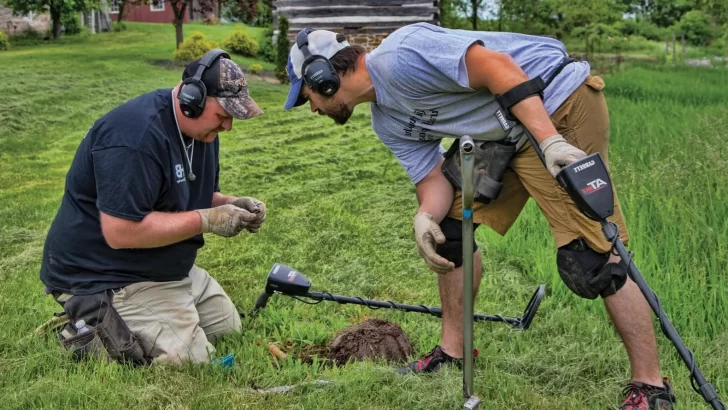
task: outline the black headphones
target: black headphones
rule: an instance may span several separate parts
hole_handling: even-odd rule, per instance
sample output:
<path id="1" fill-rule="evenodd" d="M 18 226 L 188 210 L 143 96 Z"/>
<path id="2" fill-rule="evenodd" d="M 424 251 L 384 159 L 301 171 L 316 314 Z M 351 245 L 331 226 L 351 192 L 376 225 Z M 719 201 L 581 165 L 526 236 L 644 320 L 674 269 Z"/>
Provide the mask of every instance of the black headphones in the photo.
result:
<path id="1" fill-rule="evenodd" d="M 211 66 L 218 57 L 230 58 L 229 54 L 220 49 L 213 49 L 204 55 L 200 62 L 195 75 L 184 80 L 182 85 L 178 93 L 177 97 L 180 102 L 180 107 L 182 112 L 185 117 L 192 118 L 196 118 L 200 116 L 204 110 L 207 94 L 207 90 L 205 85 L 201 79 L 205 70 Z"/>
<path id="2" fill-rule="evenodd" d="M 319 55 L 311 55 L 308 49 L 308 34 L 316 30 L 309 28 L 305 28 L 298 33 L 296 40 L 297 45 L 304 55 L 304 60 L 301 71 L 303 80 L 307 86 L 311 88 L 314 92 L 330 97 L 336 93 L 340 86 L 340 81 L 339 77 L 331 63 L 326 57 Z"/>

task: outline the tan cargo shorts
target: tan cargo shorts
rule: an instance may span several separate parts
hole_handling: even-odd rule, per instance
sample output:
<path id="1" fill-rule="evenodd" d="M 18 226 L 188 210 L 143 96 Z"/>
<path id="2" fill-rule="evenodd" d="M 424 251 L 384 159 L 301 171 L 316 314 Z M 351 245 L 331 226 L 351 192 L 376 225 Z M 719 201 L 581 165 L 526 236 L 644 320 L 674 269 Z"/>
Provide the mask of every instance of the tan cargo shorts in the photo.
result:
<path id="1" fill-rule="evenodd" d="M 588 218 L 579 211 L 572 200 L 546 169 L 530 143 L 526 143 L 517 152 L 504 176 L 502 190 L 497 199 L 488 204 L 474 203 L 473 222 L 486 225 L 501 235 L 505 235 L 521 213 L 529 198 L 533 198 L 548 222 L 557 247 L 561 247 L 580 237 L 584 238 L 593 250 L 603 253 L 610 251 L 610 244 L 604 237 L 599 223 Z M 599 152 L 608 167 L 609 115 L 606 102 L 602 91 L 605 82 L 598 76 L 589 76 L 585 81 L 551 116 L 553 124 L 566 141 L 589 154 Z M 618 225 L 621 239 L 626 246 L 629 236 L 616 192 L 614 192 L 615 206 L 613 216 L 608 219 Z M 447 217 L 462 220 L 462 201 L 461 194 L 458 190 Z"/>
<path id="2" fill-rule="evenodd" d="M 241 323 L 239 314 L 231 300 L 216 280 L 204 270 L 195 265 L 189 272 L 189 276 L 180 281 L 160 282 L 139 282 L 120 289 L 114 293 L 113 305 L 130 330 L 139 335 L 142 346 L 155 363 L 167 363 L 179 365 L 184 362 L 209 363 L 215 350 L 211 342 L 228 333 L 241 331 Z"/>

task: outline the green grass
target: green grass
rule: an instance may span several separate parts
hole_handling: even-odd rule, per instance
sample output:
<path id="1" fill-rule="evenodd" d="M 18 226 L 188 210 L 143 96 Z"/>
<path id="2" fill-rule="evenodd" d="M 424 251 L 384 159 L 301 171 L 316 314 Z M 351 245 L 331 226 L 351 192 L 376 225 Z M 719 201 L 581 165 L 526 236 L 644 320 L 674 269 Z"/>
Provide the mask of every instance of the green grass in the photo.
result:
<path id="1" fill-rule="evenodd" d="M 129 24 L 130 30 L 34 47 L 17 46 L 0 54 L 2 104 L 0 110 L 0 386 L 1 407 L 11 409 L 102 408 L 379 409 L 383 408 L 462 409 L 461 374 L 452 370 L 436 376 L 395 377 L 384 363 L 361 363 L 333 369 L 296 360 L 274 363 L 264 346 L 272 340 L 294 353 L 327 343 L 337 331 L 368 316 L 398 321 L 409 336 L 418 355 L 439 342 L 439 320 L 429 316 L 325 303 L 309 306 L 285 297 L 274 297 L 256 320 L 244 322 L 244 333 L 228 337 L 217 345 L 217 357 L 235 352 L 237 365 L 229 371 L 215 366 L 160 367 L 130 369 L 114 364 L 71 362 L 53 341 L 31 336 L 34 329 L 60 308 L 45 295 L 38 274 L 44 237 L 60 202 L 66 172 L 82 136 L 95 119 L 114 106 L 149 90 L 176 85 L 181 73 L 151 64 L 152 60 L 172 58 L 174 31 L 171 25 Z M 349 124 L 339 127 L 305 109 L 282 112 L 286 87 L 252 80 L 250 91 L 266 114 L 235 125 L 234 131 L 221 135 L 221 186 L 226 194 L 254 196 L 268 203 L 269 217 L 261 233 L 228 239 L 210 236 L 197 262 L 215 276 L 241 310 L 250 310 L 274 261 L 290 265 L 310 277 L 316 290 L 414 304 L 439 305 L 434 273 L 427 271 L 414 246 L 410 223 L 417 204 L 413 188 L 399 164 L 370 128 L 368 108 L 359 107 Z M 605 78 L 612 123 L 610 161 L 631 234 L 635 260 L 686 344 L 694 351 L 703 372 L 728 401 L 728 179 L 726 130 L 728 126 L 728 71 L 633 67 Z M 475 391 L 484 399 L 481 408 L 536 409 L 601 409 L 617 404 L 622 386 L 630 377 L 626 354 L 601 302 L 578 299 L 560 281 L 555 268 L 555 253 L 547 224 L 531 202 L 506 238 L 480 228 L 476 238 L 487 254 L 477 312 L 518 316 L 538 284 L 546 282 L 549 291 L 530 330 L 518 334 L 501 324 L 477 323 L 474 344 L 482 350 L 476 366 Z M 656 325 L 663 371 L 673 378 L 681 409 L 706 408 L 690 387 L 687 369 Z M 304 387 L 286 394 L 263 396 L 248 390 L 320 379 L 335 381 L 329 387 Z M 198 26 L 200 30 L 222 40 L 230 26 Z"/>

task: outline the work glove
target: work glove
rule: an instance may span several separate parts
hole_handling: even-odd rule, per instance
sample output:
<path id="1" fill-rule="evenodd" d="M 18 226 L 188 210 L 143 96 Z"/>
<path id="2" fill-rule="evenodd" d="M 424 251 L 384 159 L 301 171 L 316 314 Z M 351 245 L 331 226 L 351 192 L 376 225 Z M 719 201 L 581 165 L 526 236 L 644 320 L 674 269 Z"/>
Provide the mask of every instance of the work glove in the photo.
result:
<path id="1" fill-rule="evenodd" d="M 446 239 L 439 226 L 433 219 L 433 216 L 427 213 L 421 212 L 416 215 L 414 219 L 414 229 L 418 251 L 425 261 L 429 268 L 439 274 L 445 274 L 455 268 L 454 263 L 449 261 L 436 253 L 436 244 L 443 244 Z"/>
<path id="2" fill-rule="evenodd" d="M 266 218 L 266 206 L 263 202 L 251 197 L 235 197 L 228 200 L 227 203 L 246 210 L 251 213 L 255 214 L 255 218 L 245 229 L 252 233 L 257 233 L 262 225 Z"/>
<path id="3" fill-rule="evenodd" d="M 231 237 L 239 234 L 242 230 L 247 228 L 257 219 L 256 215 L 246 210 L 230 204 L 226 204 L 218 207 L 195 210 L 201 215 L 202 233 L 213 233 L 225 237 Z"/>
<path id="4" fill-rule="evenodd" d="M 539 146 L 543 154 L 547 169 L 551 173 L 554 178 L 560 172 L 562 167 L 569 165 L 585 157 L 586 153 L 570 144 L 559 133 L 542 141 Z"/>

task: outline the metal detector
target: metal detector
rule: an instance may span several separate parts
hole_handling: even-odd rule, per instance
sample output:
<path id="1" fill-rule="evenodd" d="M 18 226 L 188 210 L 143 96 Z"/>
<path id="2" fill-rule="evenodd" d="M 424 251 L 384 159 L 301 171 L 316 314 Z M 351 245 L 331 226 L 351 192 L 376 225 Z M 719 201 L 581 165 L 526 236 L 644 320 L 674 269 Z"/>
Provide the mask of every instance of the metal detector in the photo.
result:
<path id="1" fill-rule="evenodd" d="M 340 304 L 352 304 L 363 305 L 372 309 L 386 308 L 404 311 L 429 314 L 440 318 L 442 314 L 441 308 L 422 305 L 411 305 L 401 304 L 390 301 L 379 301 L 347 296 L 334 295 L 328 292 L 321 292 L 309 291 L 312 282 L 299 272 L 283 264 L 275 263 L 268 274 L 264 290 L 257 299 L 254 308 L 247 314 L 254 317 L 260 310 L 266 306 L 270 296 L 277 292 L 308 304 L 317 304 L 324 300 L 336 302 Z M 526 330 L 530 325 L 536 313 L 545 294 L 545 285 L 540 285 L 534 293 L 521 317 L 506 317 L 499 315 L 471 314 L 471 321 L 481 321 L 502 322 L 510 325 L 516 330 Z M 301 299 L 302 297 L 314 300 L 312 302 Z M 245 317 L 246 313 L 240 312 L 241 317 Z"/>
<path id="2" fill-rule="evenodd" d="M 608 217 L 613 215 L 614 207 L 614 198 L 611 179 L 600 153 L 594 153 L 563 168 L 556 176 L 557 181 L 566 191 L 581 212 L 589 218 L 600 223 L 605 237 L 612 245 L 628 269 L 628 275 L 636 283 L 660 322 L 662 332 L 672 342 L 684 362 L 690 370 L 690 379 L 692 388 L 699 394 L 716 410 L 726 410 L 725 405 L 720 401 L 716 389 L 705 379 L 696 362 L 692 351 L 686 347 L 675 329 L 668 319 L 662 308 L 659 297 L 650 289 L 632 259 L 631 252 L 628 252 L 619 237 L 618 226 L 613 222 L 608 221 Z M 543 154 L 538 143 L 532 135 L 527 131 L 528 138 L 542 162 L 546 164 Z"/>

